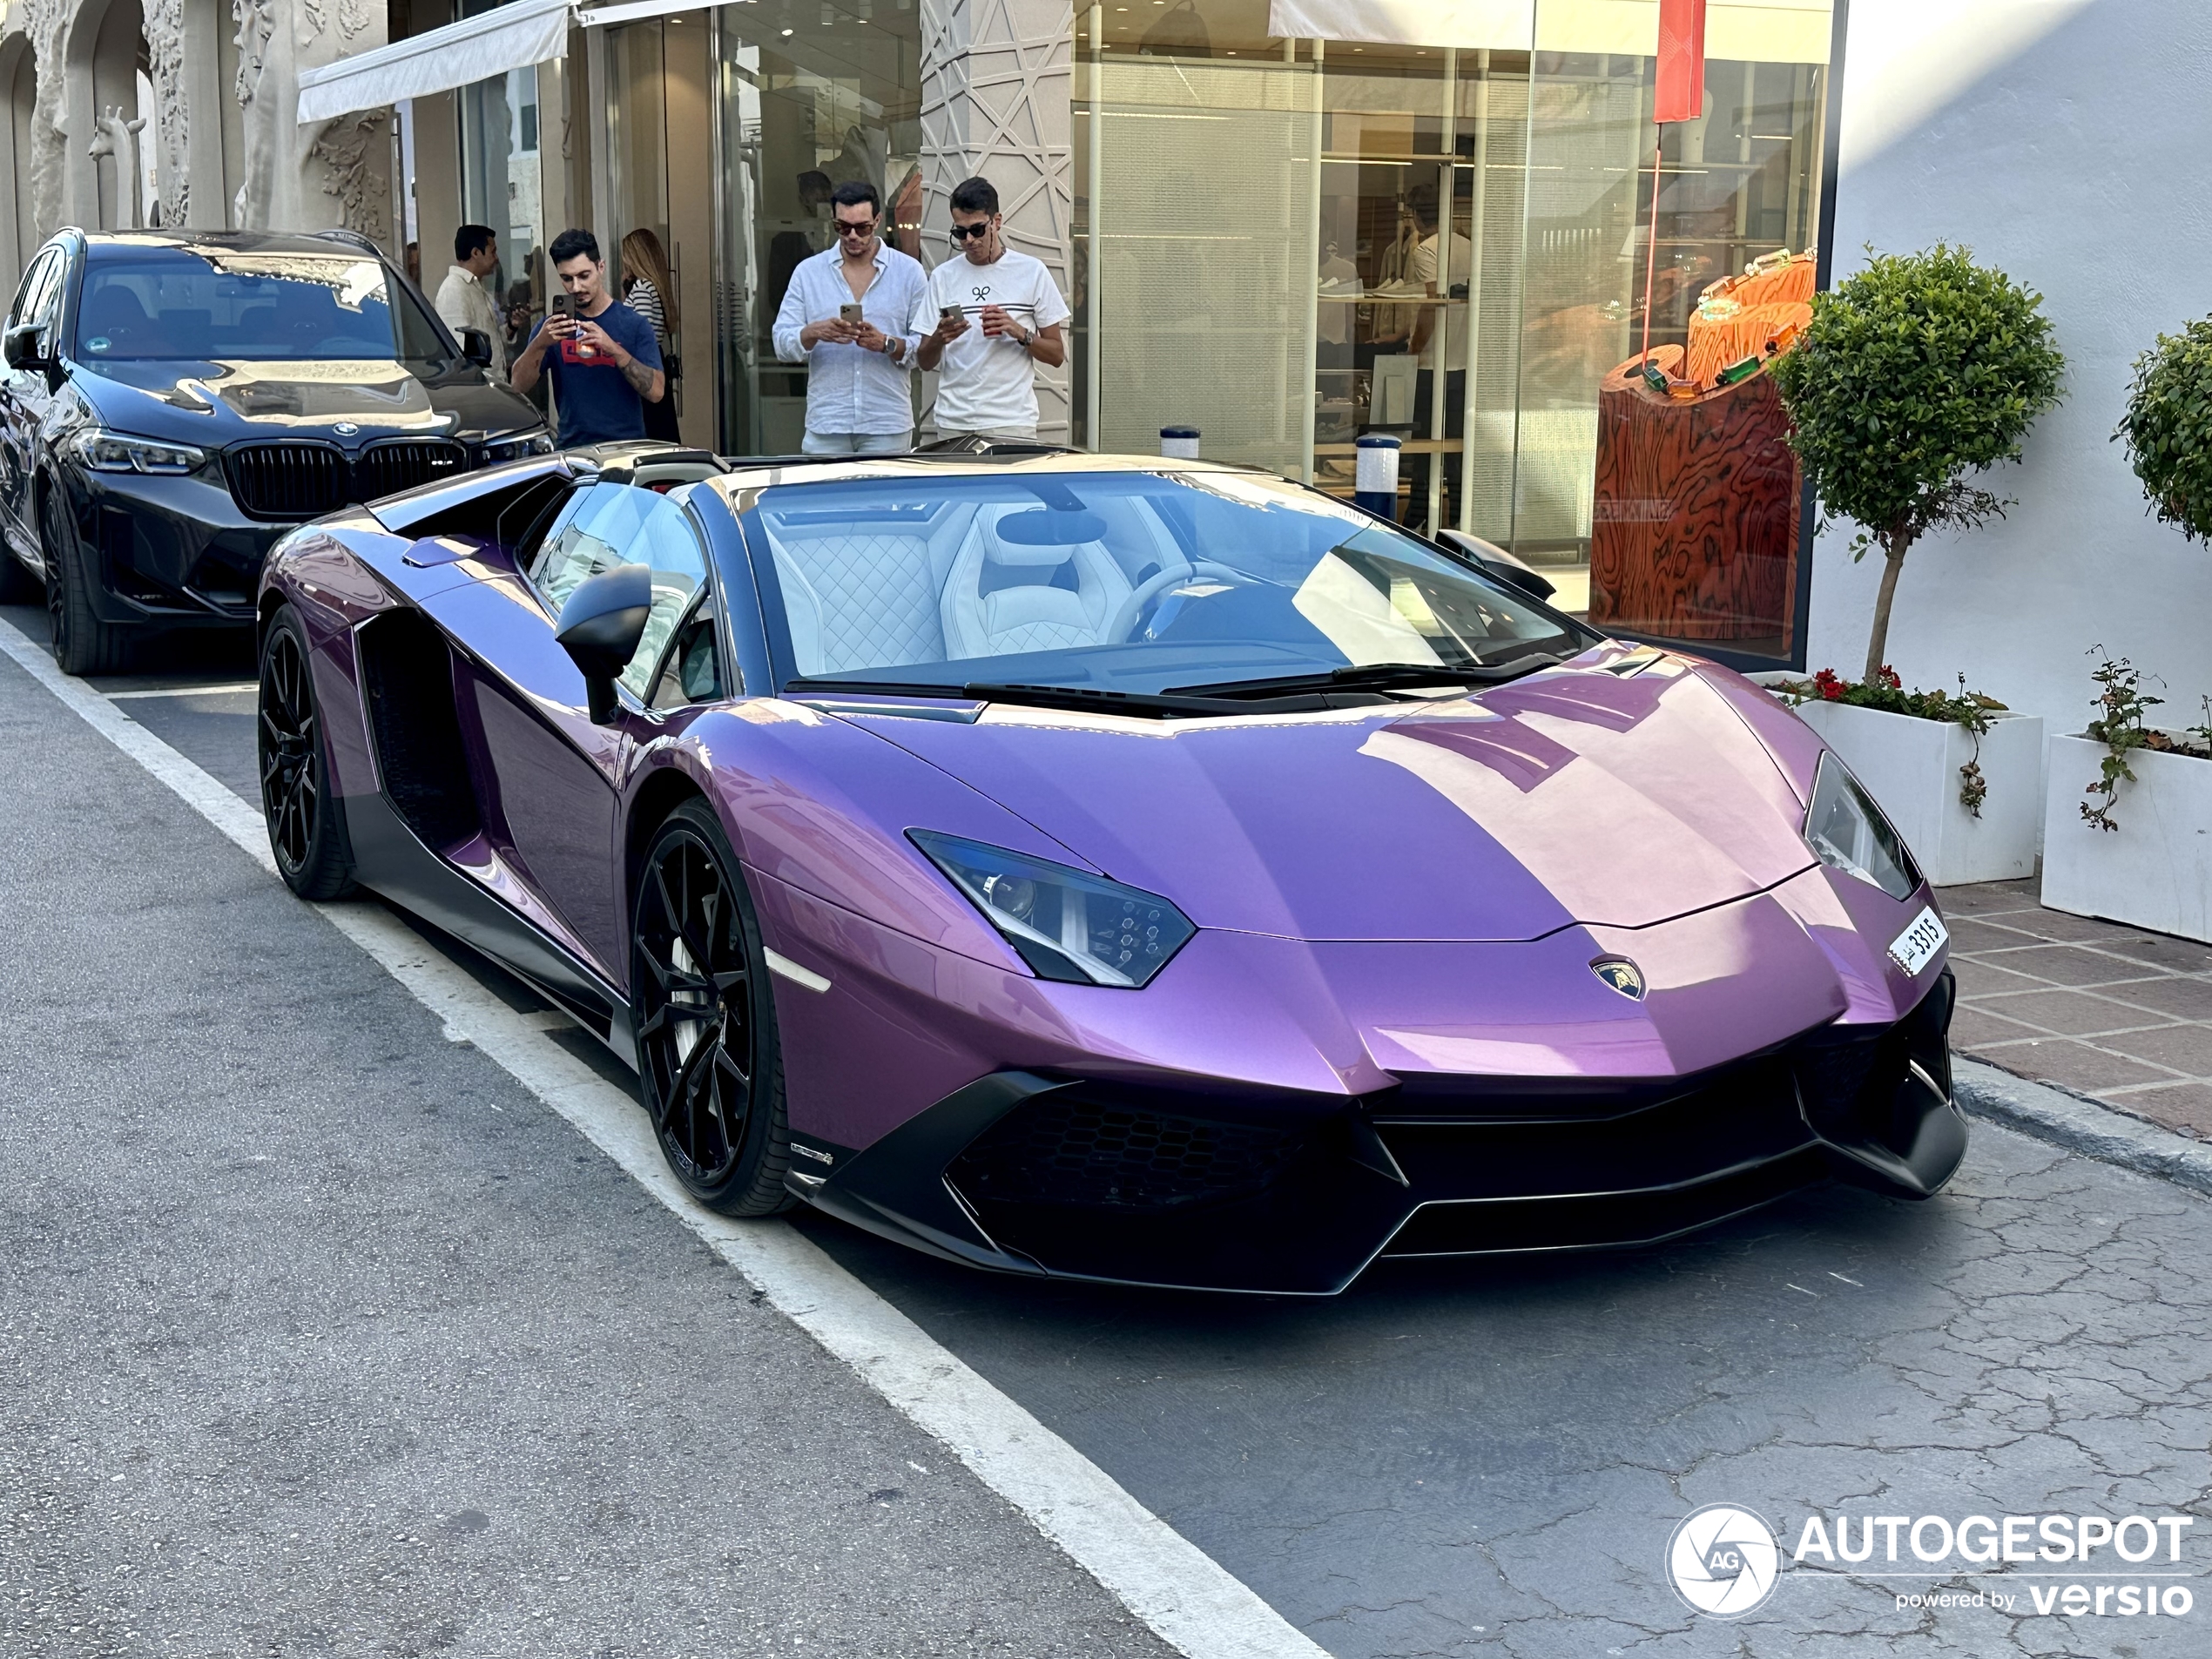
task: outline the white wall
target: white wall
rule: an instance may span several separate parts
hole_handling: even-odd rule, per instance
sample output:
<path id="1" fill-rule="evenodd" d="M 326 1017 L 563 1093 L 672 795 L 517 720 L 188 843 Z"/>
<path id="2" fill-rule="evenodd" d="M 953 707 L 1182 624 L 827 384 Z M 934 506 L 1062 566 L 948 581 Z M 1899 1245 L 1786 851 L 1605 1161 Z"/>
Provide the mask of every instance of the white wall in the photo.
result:
<path id="1" fill-rule="evenodd" d="M 2040 292 L 2068 363 L 2064 402 L 2034 429 L 2022 465 L 1999 469 L 1993 488 L 2019 501 L 2006 521 L 1974 534 L 1925 539 L 1910 555 L 1898 587 L 1888 655 L 1908 685 L 1952 687 L 1960 669 L 1976 688 L 2076 731 L 2088 712 L 2088 648 L 2099 643 L 2163 677 L 2173 724 L 2194 724 L 2212 684 L 2212 550 L 2149 520 L 2122 446 L 2107 441 L 2121 417 L 2133 358 L 2157 336 L 2212 312 L 2212 8 L 2205 0 L 1850 0 L 1836 234 L 1836 280 L 1861 266 L 1863 245 L 1897 253 L 1949 239 Z M 1863 664 L 1879 557 L 1851 563 L 1848 529 L 1824 536 L 1815 555 L 1809 664 L 1855 675 Z"/>

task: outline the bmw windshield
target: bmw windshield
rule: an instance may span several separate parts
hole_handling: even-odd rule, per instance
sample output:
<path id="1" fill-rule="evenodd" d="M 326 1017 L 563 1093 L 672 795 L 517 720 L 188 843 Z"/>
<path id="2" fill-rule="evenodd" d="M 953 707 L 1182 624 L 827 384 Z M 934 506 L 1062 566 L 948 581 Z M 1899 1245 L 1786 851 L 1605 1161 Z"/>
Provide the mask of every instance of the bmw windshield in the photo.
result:
<path id="1" fill-rule="evenodd" d="M 439 359 L 450 354 L 442 339 L 413 298 L 391 282 L 381 262 L 363 253 L 239 251 L 212 246 L 139 246 L 98 251 L 89 264 L 77 314 L 76 355 L 88 364 L 117 360 L 255 361 Z"/>
<path id="2" fill-rule="evenodd" d="M 1577 653 L 1597 638 L 1573 622 L 1387 524 L 1321 495 L 1262 475 L 1205 471 L 1136 471 L 857 479 L 776 486 L 762 493 L 750 518 L 771 556 L 763 596 L 788 678 L 808 688 L 983 694 L 993 689 L 1187 701 L 1195 713 L 1211 698 L 1264 695 L 1278 687 L 1453 685 L 1503 679 Z"/>

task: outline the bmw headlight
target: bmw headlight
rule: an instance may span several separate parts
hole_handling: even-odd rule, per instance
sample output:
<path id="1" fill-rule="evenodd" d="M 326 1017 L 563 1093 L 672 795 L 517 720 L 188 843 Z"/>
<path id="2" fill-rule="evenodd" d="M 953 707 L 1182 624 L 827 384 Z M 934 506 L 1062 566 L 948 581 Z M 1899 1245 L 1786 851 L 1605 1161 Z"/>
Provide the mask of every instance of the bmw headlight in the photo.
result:
<path id="1" fill-rule="evenodd" d="M 480 448 L 484 465 L 493 465 L 552 453 L 555 446 L 550 434 L 542 428 L 523 434 L 510 435 L 484 442 Z"/>
<path id="2" fill-rule="evenodd" d="M 1820 861 L 1875 886 L 1903 902 L 1920 886 L 1921 876 L 1906 846 L 1873 800 L 1832 753 L 1822 754 L 1804 831 L 1810 846 Z"/>
<path id="3" fill-rule="evenodd" d="M 1174 905 L 1163 898 L 1058 864 L 969 840 L 917 829 L 908 831 L 909 837 L 975 906 L 1042 979 L 1134 988 L 1147 984 L 1192 935 L 1197 928 Z"/>
<path id="4" fill-rule="evenodd" d="M 74 442 L 77 458 L 90 469 L 105 472 L 133 472 L 150 475 L 182 475 L 196 471 L 206 462 L 206 452 L 192 446 L 164 442 L 94 428 L 81 433 Z"/>

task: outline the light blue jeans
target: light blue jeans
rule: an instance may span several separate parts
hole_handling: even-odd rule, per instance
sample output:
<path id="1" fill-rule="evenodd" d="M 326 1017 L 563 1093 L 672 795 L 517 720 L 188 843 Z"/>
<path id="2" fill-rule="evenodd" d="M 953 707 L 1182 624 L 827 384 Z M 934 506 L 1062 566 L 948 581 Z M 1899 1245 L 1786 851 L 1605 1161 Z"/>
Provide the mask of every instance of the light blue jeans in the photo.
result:
<path id="1" fill-rule="evenodd" d="M 912 448 L 912 431 L 891 434 L 819 433 L 810 428 L 805 432 L 801 453 L 817 456 L 846 455 L 875 455 L 903 453 Z"/>

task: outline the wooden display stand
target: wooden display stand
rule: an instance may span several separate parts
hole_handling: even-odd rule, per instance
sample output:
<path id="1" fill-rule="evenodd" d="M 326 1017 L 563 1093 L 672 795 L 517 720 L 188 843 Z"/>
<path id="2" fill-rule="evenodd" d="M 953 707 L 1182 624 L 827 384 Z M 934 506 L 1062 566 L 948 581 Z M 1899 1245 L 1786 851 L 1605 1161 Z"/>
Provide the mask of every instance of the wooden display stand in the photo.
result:
<path id="1" fill-rule="evenodd" d="M 1764 368 L 1737 382 L 1681 399 L 1656 393 L 1642 379 L 1641 355 L 1621 364 L 1603 378 L 1599 396 L 1588 618 L 1595 626 L 1687 641 L 1791 637 L 1793 628 L 1801 489 L 1797 461 L 1785 441 L 1789 424 L 1777 388 Z M 1681 373 L 1684 350 L 1669 344 L 1652 348 L 1651 361 L 1671 376 Z"/>

